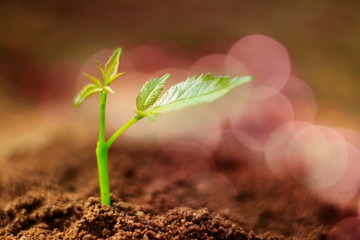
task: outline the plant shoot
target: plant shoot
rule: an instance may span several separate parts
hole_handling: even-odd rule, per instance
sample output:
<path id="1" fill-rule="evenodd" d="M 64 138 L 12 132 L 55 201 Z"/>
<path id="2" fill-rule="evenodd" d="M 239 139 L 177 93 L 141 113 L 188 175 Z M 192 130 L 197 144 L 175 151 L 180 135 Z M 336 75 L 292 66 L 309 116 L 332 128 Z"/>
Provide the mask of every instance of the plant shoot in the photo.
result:
<path id="1" fill-rule="evenodd" d="M 105 135 L 106 115 L 106 102 L 108 93 L 114 93 L 110 86 L 112 82 L 120 77 L 124 72 L 118 73 L 122 48 L 117 48 L 104 67 L 100 63 L 96 63 L 100 72 L 102 77 L 102 81 L 88 74 L 83 73 L 92 83 L 85 86 L 74 99 L 74 104 L 77 108 L 85 99 L 94 94 L 100 94 L 100 106 L 99 135 L 96 150 L 97 163 L 100 186 L 100 194 L 102 204 L 111 205 L 108 165 L 108 150 L 117 138 L 127 129 L 138 121 L 146 117 L 153 119 L 157 115 L 204 103 L 212 102 L 222 97 L 228 93 L 234 88 L 252 80 L 252 76 L 237 77 L 231 78 L 228 76 L 213 76 L 209 73 L 190 77 L 186 80 L 176 84 L 171 87 L 162 96 L 161 93 L 171 74 L 165 74 L 159 78 L 155 78 L 145 83 L 139 93 L 136 99 L 136 108 L 135 115 L 131 120 L 126 123 L 111 136 L 107 139 Z"/>

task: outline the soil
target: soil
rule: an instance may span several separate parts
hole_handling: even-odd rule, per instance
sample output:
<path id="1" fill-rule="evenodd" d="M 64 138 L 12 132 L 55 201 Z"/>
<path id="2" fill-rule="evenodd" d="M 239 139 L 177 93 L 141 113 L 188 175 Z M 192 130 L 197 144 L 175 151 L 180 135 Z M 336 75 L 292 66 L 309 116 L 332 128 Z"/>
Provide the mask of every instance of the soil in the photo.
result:
<path id="1" fill-rule="evenodd" d="M 298 183 L 290 179 L 279 180 L 244 150 L 243 156 L 229 154 L 232 141 L 223 141 L 218 150 L 211 155 L 205 155 L 198 151 L 192 151 L 190 147 L 162 148 L 134 143 L 113 146 L 109 156 L 113 207 L 101 205 L 99 201 L 96 163 L 93 143 L 75 143 L 74 139 L 64 134 L 57 137 L 44 148 L 34 151 L 27 150 L 14 152 L 12 156 L 0 161 L 0 239 L 146 239 L 320 239 L 330 239 L 328 233 L 337 222 L 349 216 L 356 216 L 356 211 L 349 208 L 341 208 L 316 198 Z"/>

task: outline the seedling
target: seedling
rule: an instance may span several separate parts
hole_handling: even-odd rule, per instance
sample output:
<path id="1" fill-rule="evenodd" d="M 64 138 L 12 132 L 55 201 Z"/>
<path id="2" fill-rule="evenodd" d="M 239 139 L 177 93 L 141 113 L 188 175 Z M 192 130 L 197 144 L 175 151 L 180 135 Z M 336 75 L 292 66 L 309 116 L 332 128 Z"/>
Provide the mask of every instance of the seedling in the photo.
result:
<path id="1" fill-rule="evenodd" d="M 108 150 L 114 142 L 125 130 L 138 121 L 146 117 L 153 119 L 157 115 L 176 110 L 178 110 L 203 103 L 211 102 L 222 97 L 228 93 L 234 88 L 252 80 L 252 76 L 237 77 L 231 78 L 228 76 L 213 76 L 209 73 L 198 76 L 193 76 L 182 82 L 175 84 L 166 92 L 161 97 L 160 95 L 170 74 L 166 74 L 159 78 L 155 78 L 145 83 L 139 93 L 136 99 L 136 109 L 134 118 L 127 122 L 110 137 L 106 141 L 105 134 L 105 125 L 106 101 L 108 92 L 114 93 L 110 86 L 112 82 L 121 76 L 124 72 L 118 73 L 122 48 L 117 48 L 104 67 L 100 63 L 96 62 L 102 77 L 102 81 L 88 74 L 83 73 L 92 83 L 84 87 L 79 93 L 74 100 L 74 106 L 79 106 L 85 99 L 94 94 L 100 94 L 100 110 L 99 135 L 96 150 L 97 161 L 100 187 L 101 203 L 111 206 L 108 167 Z"/>

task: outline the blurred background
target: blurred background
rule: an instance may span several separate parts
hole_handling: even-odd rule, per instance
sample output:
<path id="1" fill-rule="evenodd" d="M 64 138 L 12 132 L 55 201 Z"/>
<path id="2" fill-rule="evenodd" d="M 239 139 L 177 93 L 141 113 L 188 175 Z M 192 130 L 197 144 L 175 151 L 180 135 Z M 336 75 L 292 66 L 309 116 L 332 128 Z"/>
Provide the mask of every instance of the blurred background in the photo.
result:
<path id="1" fill-rule="evenodd" d="M 289 54 L 292 66 L 292 72 L 308 83 L 315 94 L 318 107 L 316 119 L 322 123 L 345 126 L 358 129 L 360 94 L 358 95 L 360 70 L 358 66 L 360 59 L 360 18 L 358 1 L 279 1 L 275 2 L 263 1 L 250 2 L 233 0 L 221 1 L 141 1 L 127 0 L 103 2 L 99 1 L 12 1 L 2 0 L 0 6 L 1 33 L 0 42 L 0 52 L 1 110 L 16 111 L 23 105 L 38 106 L 41 102 L 59 100 L 70 101 L 72 96 L 78 89 L 76 83 L 77 76 L 85 62 L 102 49 L 111 49 L 120 46 L 127 50 L 136 45 L 165 40 L 166 44 L 157 42 L 157 47 L 162 48 L 167 54 L 191 61 L 210 53 L 226 53 L 236 41 L 243 37 L 253 34 L 262 34 L 273 38 L 285 47 Z M 141 59 L 132 59 L 143 72 L 164 68 L 161 62 L 151 61 L 146 53 Z"/>
<path id="2" fill-rule="evenodd" d="M 92 97 L 79 110 L 71 107 L 73 97 L 87 81 L 80 73 L 87 72 L 97 76 L 95 60 L 104 63 L 114 48 L 121 46 L 124 50 L 121 68 L 126 74 L 113 89 L 118 93 L 109 102 L 109 121 L 114 130 L 133 115 L 136 94 L 144 82 L 167 71 L 173 73 L 173 83 L 185 79 L 188 75 L 207 71 L 219 74 L 250 74 L 255 76 L 254 86 L 261 88 L 249 92 L 245 86 L 240 96 L 273 96 L 271 90 L 282 91 L 282 95 L 276 98 L 272 106 L 286 105 L 284 110 L 289 119 L 280 119 L 281 123 L 291 120 L 300 120 L 328 126 L 348 128 L 359 132 L 360 74 L 360 30 L 360 1 L 253 1 L 249 2 L 236 0 L 212 1 L 138 1 L 132 0 L 110 1 L 17 1 L 3 0 L 0 4 L 0 81 L 1 141 L 4 146 L 18 145 L 24 142 L 28 145 L 47 142 L 46 136 L 63 126 L 79 130 L 79 123 L 85 130 L 87 123 L 96 132 L 97 116 L 97 97 Z M 208 114 L 207 120 L 234 115 L 233 105 L 224 111 L 224 104 L 243 104 L 239 95 L 235 95 L 219 103 L 205 107 L 197 114 L 192 110 L 159 119 L 158 124 L 144 122 L 140 131 L 133 134 L 141 137 L 145 134 L 152 135 L 164 128 L 167 136 L 204 121 L 204 111 Z M 271 77 L 281 74 L 284 80 L 269 82 L 265 77 Z M 189 115 L 193 116 L 192 120 L 187 121 Z"/>
<path id="3" fill-rule="evenodd" d="M 151 78 L 169 72 L 173 74 L 170 85 L 183 80 L 190 75 L 206 72 L 234 75 L 254 75 L 254 82 L 240 88 L 225 98 L 215 103 L 161 116 L 154 123 L 144 120 L 125 134 L 137 141 L 149 140 L 164 147 L 172 139 L 184 137 L 182 141 L 163 148 L 165 153 L 171 149 L 192 149 L 198 153 L 200 148 L 207 156 L 214 153 L 248 158 L 265 160 L 271 171 L 279 176 L 288 171 L 320 196 L 332 201 L 341 203 L 352 198 L 360 185 L 360 180 L 358 176 L 360 151 L 360 110 L 360 67 L 360 1 L 340 1 L 328 0 L 306 1 L 245 1 L 233 0 L 221 1 L 161 0 L 143 1 L 128 0 L 110 1 L 18 1 L 2 0 L 0 4 L 0 120 L 0 157 L 5 158 L 20 152 L 43 147 L 58 134 L 66 135 L 77 144 L 95 142 L 98 120 L 98 97 L 92 96 L 77 110 L 71 105 L 74 96 L 88 80 L 80 74 L 86 72 L 98 77 L 95 59 L 104 64 L 114 48 L 121 47 L 125 50 L 121 60 L 121 71 L 127 72 L 112 86 L 116 93 L 108 98 L 108 128 L 112 132 L 134 116 L 135 98 L 143 83 Z"/>

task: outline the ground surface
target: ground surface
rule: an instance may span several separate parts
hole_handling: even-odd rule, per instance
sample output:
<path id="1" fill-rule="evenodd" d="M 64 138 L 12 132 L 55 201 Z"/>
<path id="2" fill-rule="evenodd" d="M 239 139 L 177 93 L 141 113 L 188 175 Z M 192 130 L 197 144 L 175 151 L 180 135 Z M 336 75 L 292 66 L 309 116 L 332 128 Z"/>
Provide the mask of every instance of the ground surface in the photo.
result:
<path id="1" fill-rule="evenodd" d="M 204 157 L 197 151 L 192 151 L 187 148 L 170 148 L 166 151 L 162 151 L 156 147 L 147 147 L 135 145 L 113 147 L 110 156 L 111 184 L 113 195 L 113 207 L 103 206 L 99 203 L 95 160 L 93 153 L 93 144 L 74 144 L 67 136 L 59 136 L 40 150 L 17 152 L 1 162 L 0 173 L 0 239 L 197 239 L 328 239 L 327 234 L 334 224 L 346 216 L 357 214 L 353 211 L 341 209 L 318 200 L 300 186 L 290 181 L 279 181 L 269 174 L 265 168 L 250 163 L 247 158 L 241 159 L 227 155 L 227 146 L 222 146 L 211 156 Z"/>

